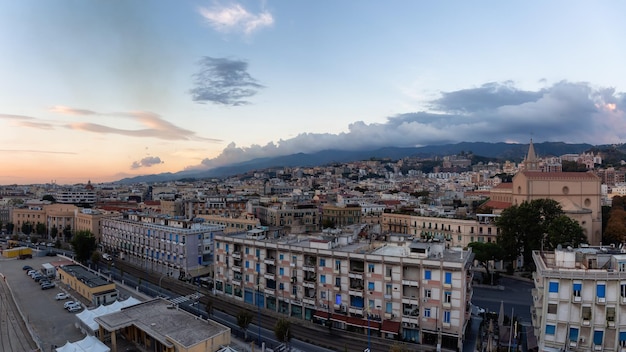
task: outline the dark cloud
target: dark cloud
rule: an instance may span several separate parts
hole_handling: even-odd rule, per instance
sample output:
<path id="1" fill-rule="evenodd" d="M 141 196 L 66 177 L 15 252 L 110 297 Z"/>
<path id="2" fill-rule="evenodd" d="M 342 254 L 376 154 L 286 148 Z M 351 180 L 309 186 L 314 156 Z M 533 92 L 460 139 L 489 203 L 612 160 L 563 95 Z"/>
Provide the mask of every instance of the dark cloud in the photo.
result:
<path id="1" fill-rule="evenodd" d="M 502 83 L 492 82 L 484 84 L 477 88 L 464 89 L 451 92 L 442 92 L 442 97 L 431 102 L 431 107 L 435 110 L 450 112 L 469 113 L 492 110 L 503 106 L 514 105 L 519 105 L 528 102 L 535 101 L 542 96 L 542 91 L 535 92 L 519 90 L 513 84 L 513 82 L 508 81 Z"/>
<path id="2" fill-rule="evenodd" d="M 159 157 L 155 157 L 149 156 L 151 157 L 146 157 L 142 159 L 139 161 L 134 161 L 131 166 L 132 169 L 137 169 L 143 167 L 150 167 L 154 165 L 161 164 L 163 163 L 161 159 Z"/>
<path id="3" fill-rule="evenodd" d="M 528 142 L 531 135 L 535 141 L 557 141 L 594 144 L 621 143 L 626 139 L 626 94 L 611 88 L 598 88 L 584 82 L 578 83 L 563 81 L 536 91 L 526 91 L 518 89 L 510 82 L 485 84 L 478 88 L 442 93 L 442 97 L 430 102 L 432 110 L 407 113 L 389 117 L 385 123 L 368 123 L 361 121 L 351 122 L 346 133 L 334 134 L 303 133 L 293 138 L 271 142 L 265 145 L 252 145 L 248 147 L 239 147 L 232 142 L 217 157 L 204 159 L 200 165 L 190 168 L 210 168 L 262 157 L 270 157 L 301 152 L 308 153 L 331 149 L 365 150 L 391 146 L 406 147 L 455 143 L 463 141 L 506 142 Z"/>
<path id="4" fill-rule="evenodd" d="M 192 100 L 199 103 L 211 103 L 232 106 L 248 105 L 249 103 L 246 99 L 251 97 L 257 94 L 258 90 L 265 87 L 260 84 L 247 72 L 248 66 L 247 62 L 243 61 L 224 58 L 203 57 L 199 62 L 200 69 L 194 76 L 194 88 L 190 90 L 192 96 Z"/>

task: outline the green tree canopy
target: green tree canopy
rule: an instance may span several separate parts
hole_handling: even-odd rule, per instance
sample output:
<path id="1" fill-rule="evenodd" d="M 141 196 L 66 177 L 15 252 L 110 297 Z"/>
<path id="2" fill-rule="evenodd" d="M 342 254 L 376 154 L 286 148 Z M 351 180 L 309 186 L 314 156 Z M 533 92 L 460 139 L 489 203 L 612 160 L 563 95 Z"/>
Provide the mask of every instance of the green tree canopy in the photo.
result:
<path id="1" fill-rule="evenodd" d="M 44 195 L 42 198 L 42 200 L 47 201 L 49 201 L 53 203 L 56 203 L 56 198 L 55 200 L 54 196 L 47 194 L 49 195 Z"/>
<path id="2" fill-rule="evenodd" d="M 21 232 L 28 236 L 29 235 L 32 233 L 33 227 L 32 223 L 28 222 L 24 222 L 21 227 Z"/>
<path id="3" fill-rule="evenodd" d="M 237 315 L 237 323 L 240 328 L 244 331 L 244 340 L 247 340 L 247 334 L 248 330 L 247 330 L 252 321 L 253 317 L 252 313 L 246 310 L 240 310 Z"/>
<path id="4" fill-rule="evenodd" d="M 491 274 L 489 265 L 489 261 L 494 260 L 496 261 L 504 259 L 504 252 L 502 248 L 497 244 L 493 242 L 472 242 L 468 244 L 468 247 L 472 248 L 472 252 L 474 253 L 475 257 L 474 259 L 478 261 L 483 268 L 484 266 L 488 278 Z"/>
<path id="5" fill-rule="evenodd" d="M 280 318 L 276 323 L 274 327 L 274 332 L 276 337 L 278 341 L 283 342 L 289 342 L 292 336 L 291 330 L 290 327 L 290 322 L 284 318 Z"/>
<path id="6" fill-rule="evenodd" d="M 37 222 L 37 223 L 35 226 L 35 230 L 36 234 L 41 235 L 47 234 L 46 233 L 46 225 L 43 223 Z"/>
<path id="7" fill-rule="evenodd" d="M 6 229 L 7 233 L 11 234 L 12 232 L 13 234 L 14 226 L 15 226 L 12 222 L 8 222 L 6 225 Z"/>
<path id="8" fill-rule="evenodd" d="M 73 237 L 70 243 L 73 246 L 74 252 L 76 256 L 76 260 L 80 262 L 85 262 L 89 259 L 96 248 L 96 239 L 90 231 L 78 231 Z"/>
<path id="9" fill-rule="evenodd" d="M 53 226 L 50 231 L 50 235 L 52 239 L 56 239 L 56 238 L 58 234 L 58 228 L 55 226 Z"/>
<path id="10" fill-rule="evenodd" d="M 557 201 L 550 199 L 537 199 L 509 207 L 502 212 L 501 216 L 496 219 L 496 224 L 500 230 L 496 242 L 503 248 L 505 260 L 513 261 L 522 253 L 526 265 L 532 265 L 532 250 L 542 249 L 552 250 L 559 244 L 578 244 L 586 241 L 583 230 L 578 223 L 574 221 L 570 222 L 562 218 L 565 214 Z"/>

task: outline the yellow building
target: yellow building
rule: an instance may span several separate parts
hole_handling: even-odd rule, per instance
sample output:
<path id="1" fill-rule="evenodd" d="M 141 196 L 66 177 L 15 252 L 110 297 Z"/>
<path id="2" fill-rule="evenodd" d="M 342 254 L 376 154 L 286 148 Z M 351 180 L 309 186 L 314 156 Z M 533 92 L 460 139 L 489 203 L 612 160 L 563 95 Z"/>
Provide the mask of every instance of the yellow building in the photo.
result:
<path id="1" fill-rule="evenodd" d="M 214 321 L 200 319 L 192 314 L 180 309 L 163 299 L 155 299 L 126 308 L 118 312 L 98 317 L 94 319 L 99 325 L 101 340 L 110 337 L 111 341 L 112 351 L 117 351 L 117 342 L 118 334 L 127 341 L 131 341 L 146 350 L 150 351 L 173 352 L 212 352 L 220 350 L 224 346 L 230 345 L 231 339 L 231 333 L 229 328 Z"/>
<path id="2" fill-rule="evenodd" d="M 204 219 L 206 223 L 214 225 L 219 225 L 224 227 L 224 233 L 243 232 L 248 231 L 261 226 L 260 220 L 251 215 L 252 214 L 247 214 L 237 218 L 226 217 L 218 215 L 197 215 L 196 218 L 200 218 Z"/>
<path id="3" fill-rule="evenodd" d="M 60 281 L 91 302 L 96 305 L 106 304 L 111 303 L 117 300 L 118 294 L 115 283 L 109 281 L 91 272 L 85 268 L 79 265 L 64 265 L 57 268 L 58 277 Z"/>

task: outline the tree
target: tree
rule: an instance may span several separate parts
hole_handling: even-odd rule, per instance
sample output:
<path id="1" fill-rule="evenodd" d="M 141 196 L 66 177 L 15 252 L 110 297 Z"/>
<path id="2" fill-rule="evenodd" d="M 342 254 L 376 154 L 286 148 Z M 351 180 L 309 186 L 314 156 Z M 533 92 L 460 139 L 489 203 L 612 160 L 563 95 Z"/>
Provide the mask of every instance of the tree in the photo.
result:
<path id="1" fill-rule="evenodd" d="M 544 244 L 544 248 L 553 249 L 559 245 L 569 245 L 573 247 L 577 247 L 581 244 L 587 242 L 587 239 L 582 228 L 579 223 L 565 215 L 561 215 L 553 220 L 548 226 L 546 233 L 547 235 Z"/>
<path id="2" fill-rule="evenodd" d="M 72 237 L 72 230 L 70 225 L 66 225 L 64 229 L 63 230 L 63 235 L 66 242 L 70 240 Z"/>
<path id="3" fill-rule="evenodd" d="M 211 316 L 213 315 L 214 306 L 214 302 L 212 298 L 209 298 L 206 304 L 205 309 L 208 315 Z"/>
<path id="4" fill-rule="evenodd" d="M 56 203 L 56 199 L 51 195 L 44 195 L 42 198 L 42 200 L 46 201 L 50 201 L 52 203 Z"/>
<path id="5" fill-rule="evenodd" d="M 21 227 L 21 232 L 28 236 L 31 234 L 33 227 L 33 225 L 29 222 L 24 222 Z"/>
<path id="6" fill-rule="evenodd" d="M 290 326 L 290 322 L 284 318 L 280 318 L 276 323 L 274 327 L 274 332 L 276 337 L 278 341 L 287 343 L 288 342 L 289 342 L 292 336 Z"/>
<path id="7" fill-rule="evenodd" d="M 54 240 L 55 240 L 58 234 L 58 229 L 57 227 L 53 225 L 53 226 L 50 231 L 50 237 Z"/>
<path id="8" fill-rule="evenodd" d="M 252 313 L 246 310 L 240 310 L 237 315 L 237 323 L 240 328 L 244 331 L 244 340 L 247 340 L 247 334 L 248 330 L 247 330 L 252 321 L 253 317 Z"/>
<path id="9" fill-rule="evenodd" d="M 618 244 L 623 242 L 626 231 L 626 211 L 620 208 L 615 208 L 610 211 L 610 216 L 604 232 L 603 239 L 603 243 L 613 243 Z"/>
<path id="10" fill-rule="evenodd" d="M 45 234 L 46 232 L 46 225 L 42 223 L 38 222 L 37 223 L 35 226 L 35 230 L 36 234 L 40 235 L 40 236 Z"/>
<path id="11" fill-rule="evenodd" d="M 485 268 L 487 276 L 485 277 L 490 277 L 491 274 L 490 269 L 489 262 L 493 260 L 500 260 L 504 258 L 504 251 L 500 246 L 493 242 L 473 242 L 468 244 L 468 247 L 472 248 L 472 252 L 474 253 L 475 257 L 474 259 L 478 261 L 481 266 Z"/>
<path id="12" fill-rule="evenodd" d="M 102 258 L 100 252 L 96 251 L 92 251 L 94 252 L 91 255 L 91 262 L 95 264 L 97 264 L 101 259 Z"/>
<path id="13" fill-rule="evenodd" d="M 540 249 L 552 250 L 559 244 L 554 241 L 563 241 L 563 243 L 580 243 L 580 234 L 583 230 L 579 229 L 580 225 L 564 221 L 561 217 L 565 215 L 561 207 L 557 201 L 550 199 L 537 199 L 509 207 L 502 212 L 501 216 L 495 220 L 500 232 L 497 238 L 497 243 L 503 248 L 505 260 L 513 261 L 522 253 L 525 263 L 532 266 L 532 251 Z"/>
<path id="14" fill-rule="evenodd" d="M 89 259 L 96 248 L 96 240 L 92 233 L 88 231 L 78 231 L 74 236 L 70 242 L 73 247 L 76 256 L 76 260 L 80 262 L 85 262 Z"/>
<path id="15" fill-rule="evenodd" d="M 12 222 L 8 222 L 6 225 L 6 230 L 8 234 L 13 233 L 14 227 L 15 226 Z"/>

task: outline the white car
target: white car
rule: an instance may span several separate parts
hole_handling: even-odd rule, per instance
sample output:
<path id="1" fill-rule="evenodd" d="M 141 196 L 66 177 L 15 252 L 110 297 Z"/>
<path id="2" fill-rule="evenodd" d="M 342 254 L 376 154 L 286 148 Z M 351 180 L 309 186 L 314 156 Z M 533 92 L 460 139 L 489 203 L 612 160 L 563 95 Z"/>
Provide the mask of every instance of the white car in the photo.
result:
<path id="1" fill-rule="evenodd" d="M 69 301 L 64 303 L 64 307 L 65 309 L 69 309 L 70 307 L 77 306 L 81 306 L 80 302 L 76 301 Z"/>
<path id="2" fill-rule="evenodd" d="M 68 311 L 74 313 L 72 312 L 76 312 L 82 310 L 82 306 L 79 304 L 80 305 L 75 305 L 68 307 Z"/>
<path id="3" fill-rule="evenodd" d="M 57 294 L 56 293 L 55 299 L 58 300 L 64 300 L 70 297 L 67 293 L 62 292 Z"/>

